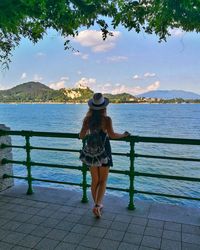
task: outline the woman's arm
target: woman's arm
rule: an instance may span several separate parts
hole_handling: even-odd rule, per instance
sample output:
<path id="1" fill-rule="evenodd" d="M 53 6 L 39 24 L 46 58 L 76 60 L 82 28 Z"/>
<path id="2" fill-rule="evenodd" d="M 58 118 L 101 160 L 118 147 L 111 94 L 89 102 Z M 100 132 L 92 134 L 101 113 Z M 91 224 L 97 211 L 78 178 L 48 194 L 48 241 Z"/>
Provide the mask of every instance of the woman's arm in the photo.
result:
<path id="1" fill-rule="evenodd" d="M 107 132 L 110 138 L 113 139 L 118 139 L 126 137 L 130 135 L 128 132 L 124 132 L 123 134 L 117 133 L 114 132 L 112 124 L 112 119 L 109 117 L 107 117 L 107 127 L 106 125 Z"/>
<path id="2" fill-rule="evenodd" d="M 88 129 L 86 118 L 83 120 L 83 122 L 82 127 L 80 133 L 79 134 L 79 138 L 82 139 L 86 136 Z"/>

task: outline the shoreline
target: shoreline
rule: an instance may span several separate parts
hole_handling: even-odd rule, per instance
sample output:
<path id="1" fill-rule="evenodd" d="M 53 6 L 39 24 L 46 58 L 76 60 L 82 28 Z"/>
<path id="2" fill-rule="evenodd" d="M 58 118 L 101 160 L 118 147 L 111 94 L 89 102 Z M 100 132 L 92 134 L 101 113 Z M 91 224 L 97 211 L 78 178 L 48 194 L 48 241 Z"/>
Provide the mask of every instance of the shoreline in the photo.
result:
<path id="1" fill-rule="evenodd" d="M 26 104 L 30 105 L 41 104 L 50 104 L 48 105 L 56 104 L 60 104 L 64 105 L 65 104 L 70 105 L 74 105 L 81 104 L 85 105 L 88 103 L 84 103 L 76 102 L 78 103 L 65 102 L 67 103 L 61 102 L 14 102 L 6 103 L 0 102 L 1 106 L 3 104 L 8 105 L 6 104 L 13 105 L 21 105 Z M 180 104 L 184 105 L 189 104 L 200 104 L 200 102 L 198 103 L 190 102 L 192 103 L 181 102 L 183 103 L 153 103 L 143 102 L 133 103 L 129 102 L 123 103 L 125 102 L 119 103 L 114 103 L 110 102 L 110 104 L 118 105 L 119 104 L 130 104 L 134 105 L 141 104 L 145 105 L 149 104 L 153 105 L 152 104 L 158 105 L 159 104 L 163 105 L 170 104 Z"/>

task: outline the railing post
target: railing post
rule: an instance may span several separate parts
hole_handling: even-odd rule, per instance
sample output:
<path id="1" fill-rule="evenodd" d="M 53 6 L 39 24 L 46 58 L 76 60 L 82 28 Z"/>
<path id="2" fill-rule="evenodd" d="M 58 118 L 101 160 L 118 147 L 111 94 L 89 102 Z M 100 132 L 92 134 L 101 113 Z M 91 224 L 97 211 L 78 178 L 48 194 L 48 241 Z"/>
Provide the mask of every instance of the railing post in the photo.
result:
<path id="1" fill-rule="evenodd" d="M 25 137 L 26 143 L 26 161 L 27 173 L 28 187 L 27 194 L 32 194 L 33 192 L 32 187 L 32 183 L 31 168 L 31 161 L 30 150 L 31 152 L 30 147 L 30 136 L 26 135 Z"/>
<path id="2" fill-rule="evenodd" d="M 130 143 L 130 169 L 129 176 L 130 180 L 129 195 L 129 203 L 128 208 L 129 210 L 133 210 L 135 209 L 134 202 L 134 183 L 135 171 L 134 167 L 135 153 L 134 146 L 135 148 L 135 141 L 134 143 L 133 138 L 131 138 Z"/>
<path id="3" fill-rule="evenodd" d="M 82 200 L 80 200 L 84 203 L 87 203 L 88 202 L 87 191 L 87 167 L 83 162 L 82 164 L 82 179 L 83 177 L 82 182 L 82 187 L 83 193 Z M 85 140 L 83 140 L 83 148 L 85 145 Z"/>

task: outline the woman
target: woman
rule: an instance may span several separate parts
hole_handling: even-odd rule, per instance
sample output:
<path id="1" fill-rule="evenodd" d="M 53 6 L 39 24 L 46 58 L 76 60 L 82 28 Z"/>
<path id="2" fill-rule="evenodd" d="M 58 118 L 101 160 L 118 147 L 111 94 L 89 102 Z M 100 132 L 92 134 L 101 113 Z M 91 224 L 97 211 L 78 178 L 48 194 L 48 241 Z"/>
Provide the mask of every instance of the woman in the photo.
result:
<path id="1" fill-rule="evenodd" d="M 110 117 L 106 113 L 106 108 L 109 103 L 109 99 L 105 97 L 100 93 L 95 93 L 93 98 L 88 101 L 89 109 L 88 113 L 87 113 L 85 119 L 84 117 L 82 128 L 79 135 L 80 139 L 83 139 L 86 135 L 91 133 L 94 131 L 99 131 L 103 141 L 105 141 L 105 149 L 108 156 L 108 160 L 107 164 L 103 164 L 100 166 L 96 166 L 94 165 L 90 166 L 89 165 L 92 179 L 91 186 L 91 191 L 94 203 L 93 213 L 98 217 L 102 216 L 101 215 L 101 211 L 103 207 L 102 202 L 105 192 L 106 188 L 106 184 L 109 171 L 109 167 L 113 166 L 110 143 L 109 138 L 114 139 L 118 139 L 126 137 L 130 135 L 128 132 L 124 132 L 123 134 L 115 133 L 112 126 L 112 121 Z"/>

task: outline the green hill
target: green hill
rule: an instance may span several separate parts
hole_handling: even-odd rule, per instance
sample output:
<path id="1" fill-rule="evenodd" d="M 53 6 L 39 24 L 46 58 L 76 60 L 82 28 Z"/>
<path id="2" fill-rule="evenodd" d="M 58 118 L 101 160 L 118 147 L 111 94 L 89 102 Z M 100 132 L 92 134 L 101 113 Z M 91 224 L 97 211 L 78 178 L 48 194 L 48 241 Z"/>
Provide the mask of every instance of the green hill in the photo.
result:
<path id="1" fill-rule="evenodd" d="M 0 93 L 0 102 L 3 103 L 10 103 L 15 102 L 19 103 L 24 102 L 64 102 L 62 103 L 69 102 L 84 102 L 93 96 L 93 91 L 88 88 L 82 89 L 79 88 L 75 89 L 64 89 L 56 90 L 52 89 L 45 85 L 39 82 L 28 82 L 16 86 L 10 89 L 6 90 L 1 90 Z"/>

